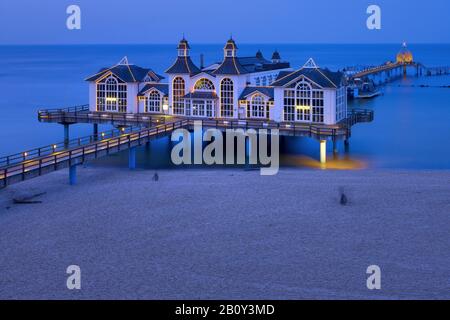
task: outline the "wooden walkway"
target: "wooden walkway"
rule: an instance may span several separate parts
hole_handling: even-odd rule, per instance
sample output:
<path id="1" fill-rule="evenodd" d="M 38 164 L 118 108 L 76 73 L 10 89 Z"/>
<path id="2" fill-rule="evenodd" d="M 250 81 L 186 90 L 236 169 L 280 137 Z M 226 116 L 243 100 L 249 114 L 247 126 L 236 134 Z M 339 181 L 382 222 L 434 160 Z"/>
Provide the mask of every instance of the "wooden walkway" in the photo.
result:
<path id="1" fill-rule="evenodd" d="M 351 128 L 354 124 L 362 122 L 369 122 L 373 120 L 373 112 L 366 110 L 352 110 L 347 119 L 337 125 L 331 126 L 295 123 L 281 123 L 258 120 L 240 120 L 202 119 L 165 117 L 161 115 L 152 116 L 143 114 L 137 115 L 130 115 L 103 113 L 93 113 L 88 111 L 84 105 L 77 108 L 46 110 L 39 112 L 39 120 L 44 122 L 73 123 L 83 122 L 94 123 L 108 123 L 124 127 L 117 129 L 38 148 L 0 158 L 0 188 L 54 171 L 84 163 L 89 160 L 95 159 L 142 145 L 153 139 L 171 134 L 175 130 L 181 128 L 192 130 L 195 124 L 201 124 L 203 129 L 214 128 L 223 131 L 230 129 L 264 129 L 268 130 L 277 129 L 280 135 L 306 136 L 321 140 L 334 139 L 349 139 L 351 132 Z"/>

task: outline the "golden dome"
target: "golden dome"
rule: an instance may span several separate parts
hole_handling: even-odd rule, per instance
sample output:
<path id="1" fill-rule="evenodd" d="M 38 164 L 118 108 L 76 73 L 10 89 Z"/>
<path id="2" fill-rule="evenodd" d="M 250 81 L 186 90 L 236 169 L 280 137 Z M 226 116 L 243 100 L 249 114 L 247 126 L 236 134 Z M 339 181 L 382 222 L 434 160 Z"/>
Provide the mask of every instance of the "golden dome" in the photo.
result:
<path id="1" fill-rule="evenodd" d="M 396 59 L 397 63 L 404 64 L 411 64 L 413 61 L 413 54 L 407 49 L 407 45 L 405 41 L 401 50 L 397 55 Z"/>

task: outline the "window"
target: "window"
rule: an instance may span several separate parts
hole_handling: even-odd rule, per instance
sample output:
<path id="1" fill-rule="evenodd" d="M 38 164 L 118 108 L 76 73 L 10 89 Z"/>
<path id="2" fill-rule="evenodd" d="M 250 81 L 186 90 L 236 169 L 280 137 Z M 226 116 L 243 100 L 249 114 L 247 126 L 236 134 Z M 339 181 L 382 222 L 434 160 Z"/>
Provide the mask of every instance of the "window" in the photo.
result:
<path id="1" fill-rule="evenodd" d="M 310 85 L 306 82 L 302 82 L 296 86 L 296 92 L 296 121 L 310 121 L 311 95 L 312 90 Z"/>
<path id="2" fill-rule="evenodd" d="M 201 78 L 203 79 L 198 80 L 194 86 L 194 90 L 205 91 L 214 91 L 215 89 L 215 88 L 212 82 L 209 80 L 205 78 Z"/>
<path id="3" fill-rule="evenodd" d="M 159 92 L 155 90 L 153 90 L 146 96 L 145 101 L 145 112 L 161 112 L 161 106 L 162 98 Z"/>
<path id="4" fill-rule="evenodd" d="M 262 86 L 267 86 L 267 80 L 266 76 L 263 76 L 262 79 Z"/>
<path id="5" fill-rule="evenodd" d="M 312 121 L 315 122 L 323 123 L 324 121 L 324 106 L 323 91 L 313 91 L 312 94 Z"/>
<path id="6" fill-rule="evenodd" d="M 256 86 L 260 86 L 261 82 L 259 77 L 258 76 L 255 80 L 255 82 Z"/>
<path id="7" fill-rule="evenodd" d="M 213 110 L 214 102 L 211 100 L 193 100 L 192 103 L 192 114 L 193 116 L 202 117 L 210 117 L 210 118 L 214 116 L 214 108 Z"/>
<path id="8" fill-rule="evenodd" d="M 268 105 L 266 107 L 266 103 L 263 96 L 259 94 L 254 94 L 256 95 L 253 95 L 249 104 L 248 105 L 248 111 L 247 115 L 254 118 L 265 118 L 267 117 Z"/>
<path id="9" fill-rule="evenodd" d="M 286 89 L 284 93 L 284 120 L 287 121 L 295 121 L 295 112 L 296 108 L 295 99 L 295 92 L 294 90 L 290 90 Z"/>
<path id="10" fill-rule="evenodd" d="M 220 116 L 223 117 L 233 117 L 234 112 L 234 91 L 232 79 L 226 78 L 222 80 L 221 85 L 221 95 L 220 99 L 221 105 L 221 109 Z"/>
<path id="11" fill-rule="evenodd" d="M 122 81 L 113 75 L 110 76 L 97 83 L 97 111 L 120 112 L 127 112 L 127 85 Z"/>
<path id="12" fill-rule="evenodd" d="M 285 89 L 284 94 L 284 121 L 290 121 L 315 122 L 320 123 L 324 123 L 324 95 L 323 90 L 317 89 L 313 89 L 311 85 L 303 79 L 295 88 Z"/>
<path id="13" fill-rule="evenodd" d="M 183 98 L 185 94 L 185 83 L 184 79 L 180 77 L 176 77 L 173 81 L 173 114 L 180 115 L 185 115 L 185 106 Z"/>
<path id="14" fill-rule="evenodd" d="M 342 87 L 337 90 L 336 95 L 336 122 L 338 122 L 346 118 L 347 101 L 346 92 L 346 87 Z"/>

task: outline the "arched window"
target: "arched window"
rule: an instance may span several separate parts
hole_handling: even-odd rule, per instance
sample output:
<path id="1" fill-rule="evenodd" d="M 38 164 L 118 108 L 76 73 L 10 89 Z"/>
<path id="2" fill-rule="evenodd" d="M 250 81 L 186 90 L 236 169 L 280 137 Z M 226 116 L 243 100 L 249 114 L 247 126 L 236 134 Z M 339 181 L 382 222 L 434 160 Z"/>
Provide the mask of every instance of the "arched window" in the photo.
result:
<path id="1" fill-rule="evenodd" d="M 162 100 L 161 94 L 157 91 L 155 90 L 151 90 L 146 97 L 145 102 L 145 112 L 161 112 L 161 108 Z"/>
<path id="2" fill-rule="evenodd" d="M 297 85 L 296 90 L 296 101 L 297 115 L 296 120 L 301 121 L 310 121 L 311 117 L 311 103 L 312 89 L 310 85 L 306 82 L 302 81 Z"/>
<path id="3" fill-rule="evenodd" d="M 184 115 L 185 113 L 184 101 L 183 98 L 185 94 L 185 83 L 184 79 L 180 77 L 176 77 L 173 81 L 172 92 L 173 90 L 173 113 L 179 115 Z"/>
<path id="4" fill-rule="evenodd" d="M 194 86 L 194 90 L 205 91 L 214 91 L 215 89 L 214 84 L 209 79 L 203 78 L 196 82 Z"/>
<path id="5" fill-rule="evenodd" d="M 265 118 L 266 116 L 266 104 L 263 96 L 259 94 L 256 94 L 252 96 L 250 103 L 251 117 L 260 118 Z"/>
<path id="6" fill-rule="evenodd" d="M 221 81 L 221 93 L 220 91 L 221 97 L 221 111 L 220 113 L 221 117 L 233 117 L 234 111 L 233 113 L 234 107 L 234 89 L 233 82 L 230 78 L 226 78 Z"/>
<path id="7" fill-rule="evenodd" d="M 324 123 L 324 93 L 322 89 L 317 88 L 313 88 L 309 82 L 304 79 L 303 78 L 295 87 L 284 89 L 284 121 L 298 121 Z"/>
<path id="8" fill-rule="evenodd" d="M 97 111 L 122 112 L 127 112 L 127 85 L 122 81 L 113 75 L 111 75 L 97 83 Z"/>

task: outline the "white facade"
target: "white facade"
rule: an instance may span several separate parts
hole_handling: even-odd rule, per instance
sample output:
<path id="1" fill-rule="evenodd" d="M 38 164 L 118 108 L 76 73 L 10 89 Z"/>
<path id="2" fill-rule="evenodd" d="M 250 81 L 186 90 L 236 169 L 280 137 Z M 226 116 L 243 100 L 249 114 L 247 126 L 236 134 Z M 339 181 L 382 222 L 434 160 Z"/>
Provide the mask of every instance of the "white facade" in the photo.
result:
<path id="1" fill-rule="evenodd" d="M 89 78 L 89 102 L 91 111 L 131 113 L 148 113 L 205 118 L 234 119 L 253 119 L 280 122 L 314 123 L 332 125 L 347 118 L 347 89 L 339 74 L 318 68 L 312 59 L 299 70 L 293 71 L 287 63 L 281 63 L 279 59 L 270 61 L 261 57 L 237 58 L 237 48 L 231 38 L 224 49 L 224 61 L 200 70 L 189 59 L 189 46 L 183 38 L 178 48 L 178 59 L 167 72 L 167 83 L 158 82 L 162 78 L 151 71 L 146 74 L 141 70 L 147 70 L 127 64 L 117 65 L 100 75 Z"/>

